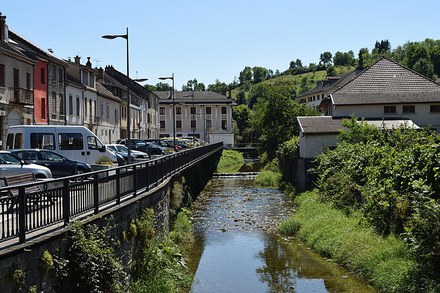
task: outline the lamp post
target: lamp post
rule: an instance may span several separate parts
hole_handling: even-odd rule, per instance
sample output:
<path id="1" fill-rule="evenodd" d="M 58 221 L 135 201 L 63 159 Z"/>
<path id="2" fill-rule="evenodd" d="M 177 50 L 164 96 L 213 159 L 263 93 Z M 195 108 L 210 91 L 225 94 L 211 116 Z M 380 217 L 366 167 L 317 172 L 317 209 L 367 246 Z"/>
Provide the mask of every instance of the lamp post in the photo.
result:
<path id="1" fill-rule="evenodd" d="M 194 124 L 195 124 L 195 112 L 196 114 L 195 103 L 194 92 L 190 92 L 192 93 L 188 95 L 184 95 L 184 97 L 192 97 L 192 106 L 191 111 L 192 117 L 191 121 L 192 123 L 194 121 Z M 195 126 L 190 123 L 190 125 L 192 129 L 192 135 L 193 145 L 195 141 Z"/>
<path id="2" fill-rule="evenodd" d="M 129 165 L 131 162 L 131 123 L 130 118 L 131 120 L 130 114 L 131 100 L 129 92 L 129 84 L 130 80 L 129 75 L 129 41 L 128 26 L 126 29 L 126 34 L 122 35 L 103 35 L 102 38 L 109 39 L 122 38 L 126 39 L 126 75 L 127 79 L 126 81 L 127 101 L 128 107 L 127 114 L 127 146 L 128 152 L 127 150 L 128 156 L 127 161 Z"/>
<path id="3" fill-rule="evenodd" d="M 175 110 L 174 90 L 174 73 L 172 73 L 172 76 L 164 77 L 159 77 L 160 80 L 168 80 L 168 79 L 172 80 L 172 94 L 171 92 L 172 98 L 172 110 L 173 130 L 173 147 L 176 148 L 176 133 Z"/>

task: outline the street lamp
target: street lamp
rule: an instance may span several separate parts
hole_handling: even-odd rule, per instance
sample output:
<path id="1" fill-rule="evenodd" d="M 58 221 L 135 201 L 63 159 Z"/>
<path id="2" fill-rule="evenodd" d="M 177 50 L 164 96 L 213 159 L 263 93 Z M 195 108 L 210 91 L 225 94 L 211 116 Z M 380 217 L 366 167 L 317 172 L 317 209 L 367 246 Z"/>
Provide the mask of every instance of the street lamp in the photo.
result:
<path id="1" fill-rule="evenodd" d="M 172 98 L 172 106 L 173 130 L 173 147 L 176 148 L 176 133 L 175 110 L 174 90 L 174 73 L 172 73 L 172 76 L 164 77 L 159 77 L 160 80 L 168 80 L 168 79 L 172 80 L 172 94 L 171 92 Z"/>
<path id="2" fill-rule="evenodd" d="M 126 75 L 127 79 L 126 81 L 127 101 L 128 107 L 127 114 L 127 146 L 128 152 L 127 150 L 128 156 L 127 161 L 129 165 L 131 162 L 131 127 L 130 114 L 131 100 L 129 92 L 129 84 L 130 80 L 129 75 L 129 43 L 128 26 L 126 29 L 126 34 L 122 35 L 103 35 L 102 38 L 109 39 L 122 38 L 126 39 Z"/>
<path id="3" fill-rule="evenodd" d="M 195 103 L 194 92 L 190 92 L 192 93 L 188 95 L 184 95 L 184 97 L 192 97 L 192 109 L 191 107 L 192 120 L 191 122 L 193 122 L 195 124 L 195 114 L 196 110 L 195 107 Z M 192 125 L 192 123 L 190 123 L 190 125 L 192 129 L 192 135 L 193 145 L 195 141 L 195 125 Z"/>

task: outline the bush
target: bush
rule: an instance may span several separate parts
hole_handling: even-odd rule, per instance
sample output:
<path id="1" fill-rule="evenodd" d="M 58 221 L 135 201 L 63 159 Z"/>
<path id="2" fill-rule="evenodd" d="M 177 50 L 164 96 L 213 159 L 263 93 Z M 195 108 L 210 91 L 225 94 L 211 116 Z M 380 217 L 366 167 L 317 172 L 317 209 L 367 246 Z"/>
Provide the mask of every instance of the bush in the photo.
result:
<path id="1" fill-rule="evenodd" d="M 220 173 L 233 173 L 238 171 L 244 163 L 244 159 L 242 153 L 232 150 L 223 150 L 222 155 L 219 162 L 217 166 L 217 172 Z"/>

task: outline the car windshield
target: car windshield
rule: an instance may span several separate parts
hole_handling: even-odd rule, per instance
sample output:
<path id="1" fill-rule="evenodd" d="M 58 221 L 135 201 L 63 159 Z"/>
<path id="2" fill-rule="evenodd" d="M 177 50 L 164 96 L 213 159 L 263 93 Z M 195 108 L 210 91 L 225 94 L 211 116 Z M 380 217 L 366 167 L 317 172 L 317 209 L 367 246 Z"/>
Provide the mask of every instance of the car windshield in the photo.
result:
<path id="1" fill-rule="evenodd" d="M 0 163 L 3 164 L 20 164 L 21 162 L 20 158 L 12 154 L 8 153 L 0 153 Z"/>
<path id="2" fill-rule="evenodd" d="M 121 145 L 119 146 L 115 146 L 116 150 L 119 152 L 128 152 L 128 148 L 125 146 Z"/>

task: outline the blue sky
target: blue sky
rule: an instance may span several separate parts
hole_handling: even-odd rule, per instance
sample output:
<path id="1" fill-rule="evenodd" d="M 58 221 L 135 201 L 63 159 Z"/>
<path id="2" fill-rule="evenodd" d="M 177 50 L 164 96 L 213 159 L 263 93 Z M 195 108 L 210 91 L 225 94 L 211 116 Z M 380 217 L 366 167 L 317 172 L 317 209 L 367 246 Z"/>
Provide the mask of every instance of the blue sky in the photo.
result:
<path id="1" fill-rule="evenodd" d="M 51 48 L 57 57 L 64 59 L 78 55 L 82 57 L 81 63 L 86 63 L 86 57 L 91 57 L 93 66 L 102 67 L 112 65 L 121 72 L 126 72 L 126 43 L 124 39 L 107 40 L 100 37 L 105 34 L 125 34 L 125 28 L 129 27 L 130 78 L 149 78 L 148 84 L 159 83 L 158 77 L 175 74 L 175 87 L 180 90 L 183 84 L 194 78 L 206 85 L 214 83 L 216 79 L 228 84 L 234 80 L 245 66 L 262 66 L 270 69 L 284 71 L 292 60 L 301 59 L 304 65 L 318 63 L 320 54 L 325 51 L 336 52 L 353 50 L 356 56 L 360 48 L 366 47 L 372 49 L 376 40 L 389 39 L 392 49 L 409 41 L 421 41 L 426 38 L 440 39 L 438 15 L 440 1 L 435 0 L 329 1 L 316 0 L 310 1 L 278 0 L 267 1 L 257 0 L 174 0 L 163 1 L 141 0 L 114 1 L 110 0 L 78 0 L 70 2 L 48 0 L 34 1 L 6 0 L 0 6 L 0 12 L 7 17 L 7 23 L 10 29 L 44 49 Z"/>

